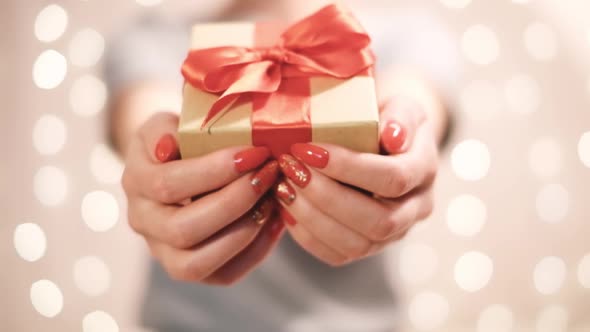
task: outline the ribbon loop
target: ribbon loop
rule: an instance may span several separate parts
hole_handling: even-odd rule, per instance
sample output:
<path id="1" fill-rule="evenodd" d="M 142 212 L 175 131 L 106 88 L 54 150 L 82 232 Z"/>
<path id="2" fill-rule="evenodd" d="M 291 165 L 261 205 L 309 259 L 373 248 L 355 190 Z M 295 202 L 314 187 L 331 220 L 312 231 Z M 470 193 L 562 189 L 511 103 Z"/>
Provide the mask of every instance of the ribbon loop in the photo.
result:
<path id="1" fill-rule="evenodd" d="M 213 104 L 202 124 L 203 127 L 215 116 L 226 108 L 241 95 L 251 93 L 273 93 L 277 91 L 283 79 L 293 77 L 331 76 L 338 78 L 349 78 L 365 70 L 374 64 L 375 58 L 369 48 L 370 38 L 351 14 L 339 5 L 333 4 L 323 8 L 316 13 L 294 24 L 283 33 L 279 44 L 269 48 L 260 49 L 228 46 L 190 51 L 182 67 L 182 73 L 187 83 L 201 90 L 220 95 L 219 99 Z"/>

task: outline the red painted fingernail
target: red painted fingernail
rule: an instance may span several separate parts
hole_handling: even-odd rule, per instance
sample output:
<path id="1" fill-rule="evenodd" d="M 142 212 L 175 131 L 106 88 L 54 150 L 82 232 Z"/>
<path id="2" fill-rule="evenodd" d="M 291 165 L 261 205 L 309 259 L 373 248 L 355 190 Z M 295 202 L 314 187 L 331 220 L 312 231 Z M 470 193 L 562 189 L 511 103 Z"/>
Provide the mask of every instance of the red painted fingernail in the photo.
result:
<path id="1" fill-rule="evenodd" d="M 304 188 L 308 184 L 311 179 L 311 174 L 307 167 L 290 155 L 283 154 L 279 158 L 279 164 L 284 174 L 296 184 L 300 187 Z"/>
<path id="2" fill-rule="evenodd" d="M 402 125 L 395 121 L 391 120 L 386 124 L 381 136 L 381 141 L 383 146 L 388 152 L 393 153 L 399 152 L 403 146 L 405 142 L 407 134 L 406 129 Z"/>
<path id="3" fill-rule="evenodd" d="M 329 155 L 328 151 L 320 147 L 311 144 L 303 143 L 297 143 L 292 145 L 290 150 L 294 157 L 313 167 L 318 168 L 324 168 L 328 163 L 329 159 Z"/>
<path id="4" fill-rule="evenodd" d="M 291 226 L 295 226 L 297 223 L 297 222 L 285 208 L 281 207 L 279 208 L 280 212 L 280 216 L 284 223 L 285 223 Z"/>
<path id="5" fill-rule="evenodd" d="M 274 160 L 269 162 L 264 166 L 255 174 L 251 180 L 251 184 L 254 190 L 257 194 L 261 194 L 267 191 L 274 183 L 277 179 L 279 174 L 279 166 L 277 161 Z"/>
<path id="6" fill-rule="evenodd" d="M 277 218 L 273 220 L 273 224 L 270 226 L 270 230 L 269 234 L 272 239 L 275 240 L 280 237 L 283 232 L 285 228 L 285 224 L 284 223 L 281 219 Z"/>
<path id="7" fill-rule="evenodd" d="M 156 158 L 161 162 L 166 162 L 180 158 L 179 157 L 179 152 L 177 144 L 174 136 L 170 134 L 165 134 L 167 135 L 162 136 L 158 142 L 156 146 L 155 153 Z"/>
<path id="8" fill-rule="evenodd" d="M 264 199 L 258 203 L 251 211 L 250 218 L 258 224 L 261 225 L 271 216 L 274 208 L 273 202 L 269 199 Z"/>
<path id="9" fill-rule="evenodd" d="M 275 185 L 274 190 L 275 193 L 285 204 L 290 205 L 295 200 L 296 196 L 295 190 L 294 189 L 289 183 L 285 181 L 282 181 Z"/>
<path id="10" fill-rule="evenodd" d="M 269 158 L 271 154 L 270 150 L 266 147 L 254 147 L 238 152 L 234 157 L 234 161 L 235 169 L 239 172 L 247 172 L 252 170 L 258 167 L 263 163 Z"/>

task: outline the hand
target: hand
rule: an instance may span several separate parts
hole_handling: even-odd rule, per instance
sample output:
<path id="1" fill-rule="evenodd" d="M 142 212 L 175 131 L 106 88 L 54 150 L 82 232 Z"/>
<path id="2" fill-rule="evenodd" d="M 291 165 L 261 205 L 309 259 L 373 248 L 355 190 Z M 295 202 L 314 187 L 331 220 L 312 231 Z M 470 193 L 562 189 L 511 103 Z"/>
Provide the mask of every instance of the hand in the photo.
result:
<path id="1" fill-rule="evenodd" d="M 415 104 L 400 102 L 387 104 L 381 113 L 381 143 L 387 155 L 381 155 L 354 152 L 338 146 L 328 145 L 294 144 L 291 149 L 292 155 L 284 155 L 279 158 L 279 164 L 287 179 L 275 186 L 275 193 L 280 199 L 282 207 L 281 214 L 292 237 L 307 251 L 322 261 L 334 266 L 345 264 L 379 252 L 386 245 L 403 237 L 416 222 L 427 217 L 433 209 L 432 187 L 438 167 L 437 144 L 434 132 L 423 111 Z"/>
<path id="2" fill-rule="evenodd" d="M 151 117 L 130 141 L 123 180 L 123 186 L 128 199 L 129 224 L 134 230 L 145 238 L 153 256 L 160 262 L 173 279 L 188 281 L 196 281 L 211 284 L 231 284 L 246 274 L 262 261 L 275 245 L 282 234 L 283 224 L 273 213 L 274 202 L 263 196 L 276 180 L 279 172 L 276 161 L 268 162 L 260 170 L 256 171 L 271 155 L 267 148 L 232 148 L 221 150 L 199 158 L 178 161 L 179 153 L 174 133 L 178 124 L 178 116 L 171 114 L 160 113 Z"/>

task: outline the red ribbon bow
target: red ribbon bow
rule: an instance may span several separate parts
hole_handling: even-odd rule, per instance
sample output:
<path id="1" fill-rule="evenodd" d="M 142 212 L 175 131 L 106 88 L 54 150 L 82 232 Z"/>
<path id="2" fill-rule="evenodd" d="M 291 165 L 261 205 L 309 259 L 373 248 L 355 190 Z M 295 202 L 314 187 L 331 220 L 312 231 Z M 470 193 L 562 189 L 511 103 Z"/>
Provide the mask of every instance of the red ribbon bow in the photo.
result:
<path id="1" fill-rule="evenodd" d="M 190 51 L 182 67 L 182 73 L 186 81 L 196 88 L 211 93 L 221 95 L 212 106 L 203 122 L 203 126 L 242 95 L 250 93 L 270 94 L 276 92 L 284 78 L 306 77 L 327 75 L 337 78 L 349 78 L 369 68 L 375 62 L 375 57 L 369 48 L 370 38 L 352 15 L 341 6 L 334 4 L 325 7 L 314 14 L 294 24 L 281 34 L 279 41 L 275 46 L 268 48 L 251 48 L 227 46 Z"/>

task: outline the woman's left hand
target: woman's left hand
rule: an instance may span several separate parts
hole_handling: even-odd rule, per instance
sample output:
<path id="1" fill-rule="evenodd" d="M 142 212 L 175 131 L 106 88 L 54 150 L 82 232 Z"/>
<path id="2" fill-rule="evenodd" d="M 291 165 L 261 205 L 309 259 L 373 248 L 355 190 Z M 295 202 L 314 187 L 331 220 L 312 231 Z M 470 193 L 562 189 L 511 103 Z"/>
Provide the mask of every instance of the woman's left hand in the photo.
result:
<path id="1" fill-rule="evenodd" d="M 292 155 L 283 155 L 278 159 L 286 178 L 275 187 L 275 193 L 279 198 L 282 206 L 281 213 L 291 235 L 305 250 L 322 261 L 333 266 L 343 265 L 363 258 L 381 251 L 386 245 L 403 237 L 414 224 L 430 215 L 433 208 L 432 187 L 438 167 L 438 152 L 436 135 L 424 112 L 418 105 L 398 100 L 385 105 L 380 115 L 381 143 L 386 155 L 359 153 L 334 145 L 294 144 L 291 149 Z"/>

